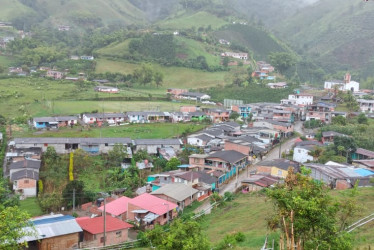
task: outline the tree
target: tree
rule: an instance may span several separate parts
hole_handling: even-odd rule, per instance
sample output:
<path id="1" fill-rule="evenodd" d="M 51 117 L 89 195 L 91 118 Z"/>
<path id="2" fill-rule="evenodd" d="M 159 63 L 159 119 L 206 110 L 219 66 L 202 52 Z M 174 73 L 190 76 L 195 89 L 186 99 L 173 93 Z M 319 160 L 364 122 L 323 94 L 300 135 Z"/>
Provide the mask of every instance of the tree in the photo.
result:
<path id="1" fill-rule="evenodd" d="M 240 114 L 234 111 L 234 112 L 231 113 L 229 117 L 229 119 L 231 119 L 235 121 L 240 117 Z"/>
<path id="2" fill-rule="evenodd" d="M 15 195 L 12 195 L 9 189 L 8 184 L 6 179 L 0 177 L 0 242 L 0 249 L 16 249 L 20 248 L 28 242 L 24 243 L 20 246 L 18 242 L 22 237 L 35 234 L 33 231 L 27 232 L 21 228 L 28 226 L 28 220 L 31 216 L 29 214 L 19 209 L 19 197 Z"/>
<path id="3" fill-rule="evenodd" d="M 177 168 L 180 164 L 181 166 L 181 163 L 179 159 L 175 157 L 171 158 L 166 164 L 166 166 L 165 171 L 169 171 L 179 169 Z"/>
<path id="4" fill-rule="evenodd" d="M 222 64 L 224 67 L 228 67 L 228 65 L 230 61 L 229 57 L 224 57 L 222 63 Z"/>
<path id="5" fill-rule="evenodd" d="M 146 85 L 152 82 L 153 78 L 153 70 L 151 66 L 147 64 L 142 64 L 140 68 L 135 69 L 133 75 L 134 80 L 141 84 Z"/>
<path id="6" fill-rule="evenodd" d="M 162 86 L 163 81 L 164 77 L 163 73 L 158 71 L 157 70 L 154 74 L 154 80 L 156 84 L 157 87 Z"/>
<path id="7" fill-rule="evenodd" d="M 0 126 L 6 125 L 6 121 L 7 122 L 5 117 L 2 115 L 0 115 Z"/>
<path id="8" fill-rule="evenodd" d="M 177 249 L 184 250 L 206 250 L 210 249 L 210 244 L 207 237 L 203 232 L 198 222 L 194 221 L 182 221 L 181 219 L 177 219 L 172 222 L 170 226 L 170 230 L 164 231 L 162 227 L 157 224 L 154 229 L 146 232 L 145 236 L 150 244 L 158 249 L 171 250 Z"/>
<path id="9" fill-rule="evenodd" d="M 295 65 L 296 61 L 293 55 L 289 53 L 285 52 L 274 52 L 269 55 L 270 63 L 282 74 L 289 68 L 294 65 Z"/>
<path id="10" fill-rule="evenodd" d="M 319 147 L 316 147 L 316 148 L 308 153 L 309 155 L 313 157 L 313 161 L 318 161 L 318 160 L 323 153 L 324 152 L 323 148 Z"/>
<path id="11" fill-rule="evenodd" d="M 123 161 L 127 156 L 127 152 L 126 148 L 127 147 L 122 144 L 115 144 L 113 148 L 113 149 L 108 152 L 108 165 L 111 166 L 116 166 L 114 167 L 120 166 Z"/>
<path id="12" fill-rule="evenodd" d="M 361 124 L 368 124 L 368 119 L 364 113 L 360 113 L 357 118 L 358 123 Z"/>
<path id="13" fill-rule="evenodd" d="M 345 126 L 347 123 L 346 118 L 340 115 L 333 117 L 332 120 L 332 124 L 336 125 L 340 125 Z"/>
<path id="14" fill-rule="evenodd" d="M 84 183 L 81 181 L 77 180 L 73 180 L 68 183 L 62 193 L 62 198 L 64 199 L 64 203 L 68 206 L 66 207 L 72 207 L 73 203 L 74 191 L 75 189 L 75 205 L 79 205 L 84 203 Z"/>
<path id="15" fill-rule="evenodd" d="M 311 170 L 302 169 L 302 174 L 295 174 L 293 169 L 291 168 L 284 183 L 278 185 L 274 188 L 266 190 L 266 195 L 271 200 L 274 205 L 274 213 L 268 220 L 268 227 L 273 230 L 280 229 L 281 234 L 279 244 L 281 249 L 295 249 L 295 245 L 300 249 L 352 249 L 351 237 L 343 230 L 346 226 L 349 219 L 353 216 L 355 211 L 354 207 L 350 207 L 344 208 L 345 199 L 341 201 L 336 200 L 329 195 L 328 190 L 323 183 L 315 182 L 309 175 Z"/>

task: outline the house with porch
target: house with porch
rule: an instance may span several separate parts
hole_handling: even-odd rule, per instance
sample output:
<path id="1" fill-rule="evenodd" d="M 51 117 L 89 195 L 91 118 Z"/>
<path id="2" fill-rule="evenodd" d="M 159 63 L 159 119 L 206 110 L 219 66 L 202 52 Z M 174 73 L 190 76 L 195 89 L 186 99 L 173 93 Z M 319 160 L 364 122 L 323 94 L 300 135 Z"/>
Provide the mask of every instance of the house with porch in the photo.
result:
<path id="1" fill-rule="evenodd" d="M 174 203 L 157 197 L 147 193 L 145 193 L 132 199 L 128 202 L 127 215 L 127 219 L 134 222 L 143 227 L 147 229 L 153 229 L 155 225 L 165 225 L 168 221 L 172 220 L 177 217 L 178 213 L 178 205 Z"/>
<path id="2" fill-rule="evenodd" d="M 82 246 L 83 248 L 94 247 L 100 247 L 104 246 L 104 216 L 105 216 L 105 238 L 106 245 L 114 245 L 122 243 L 128 241 L 128 230 L 134 226 L 117 218 L 113 217 L 109 215 L 105 215 L 93 218 L 87 217 L 79 217 L 75 219 L 83 231 L 83 239 Z"/>
<path id="3" fill-rule="evenodd" d="M 146 111 L 137 111 L 133 112 L 128 112 L 126 113 L 127 119 L 130 123 L 147 123 L 164 122 L 168 122 L 171 120 L 172 114 L 168 112 Z"/>
<path id="4" fill-rule="evenodd" d="M 357 99 L 357 101 L 359 105 L 360 110 L 363 112 L 373 112 L 374 108 L 374 100 L 361 99 Z"/>
<path id="5" fill-rule="evenodd" d="M 49 128 L 57 128 L 61 127 L 72 126 L 78 124 L 78 118 L 75 116 L 60 116 L 56 117 L 37 117 L 33 118 L 33 122 L 32 123 L 34 128 L 38 129 Z"/>
<path id="6" fill-rule="evenodd" d="M 357 148 L 356 151 L 351 153 L 351 156 L 352 160 L 363 160 L 374 159 L 374 152 L 372 151 L 361 148 Z"/>
<path id="7" fill-rule="evenodd" d="M 85 113 L 87 114 L 83 114 L 82 119 L 85 124 L 96 124 L 99 126 L 106 122 L 107 123 L 110 125 L 120 125 L 120 124 L 125 122 L 125 118 L 126 118 L 125 114 L 121 113 Z"/>

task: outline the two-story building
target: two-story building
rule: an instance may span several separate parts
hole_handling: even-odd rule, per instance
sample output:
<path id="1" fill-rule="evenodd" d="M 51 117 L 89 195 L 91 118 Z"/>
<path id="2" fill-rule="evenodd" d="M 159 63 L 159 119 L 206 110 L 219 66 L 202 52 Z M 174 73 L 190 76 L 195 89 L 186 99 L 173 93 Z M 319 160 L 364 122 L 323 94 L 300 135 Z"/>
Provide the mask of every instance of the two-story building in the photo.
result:
<path id="1" fill-rule="evenodd" d="M 215 109 L 206 109 L 204 110 L 207 115 L 208 116 L 210 117 L 213 123 L 217 123 L 229 121 L 229 117 L 231 112 L 229 110 L 217 108 L 213 108 Z"/>
<path id="2" fill-rule="evenodd" d="M 260 121 L 256 121 L 253 123 L 253 127 L 263 127 L 279 131 L 281 137 L 288 137 L 292 135 L 294 131 L 294 127 L 293 124 L 285 122 L 281 122 L 272 120 L 258 120 Z"/>
<path id="3" fill-rule="evenodd" d="M 307 105 L 305 119 L 306 121 L 313 120 L 319 120 L 322 122 L 326 123 L 330 123 L 332 118 L 332 113 L 334 110 L 336 105 L 330 103 L 319 102 L 308 106 Z"/>
<path id="4" fill-rule="evenodd" d="M 301 106 L 305 106 L 313 104 L 314 97 L 312 96 L 314 95 L 304 94 L 290 94 L 288 98 L 289 102 L 291 102 L 287 104 L 291 104 Z"/>
<path id="5" fill-rule="evenodd" d="M 364 112 L 373 112 L 374 108 L 374 100 L 361 99 L 357 99 L 357 101 L 359 105 L 361 111 Z"/>
<path id="6" fill-rule="evenodd" d="M 256 165 L 256 170 L 258 174 L 269 174 L 269 175 L 281 178 L 286 178 L 288 174 L 289 169 L 292 168 L 294 172 L 299 172 L 299 163 L 285 159 L 273 159 L 275 160 L 267 161 L 263 161 Z"/>
<path id="7" fill-rule="evenodd" d="M 85 113 L 84 115 L 83 113 L 82 119 L 85 124 L 96 124 L 99 126 L 106 122 L 107 123 L 110 125 L 118 125 L 125 122 L 125 114 L 121 113 Z"/>

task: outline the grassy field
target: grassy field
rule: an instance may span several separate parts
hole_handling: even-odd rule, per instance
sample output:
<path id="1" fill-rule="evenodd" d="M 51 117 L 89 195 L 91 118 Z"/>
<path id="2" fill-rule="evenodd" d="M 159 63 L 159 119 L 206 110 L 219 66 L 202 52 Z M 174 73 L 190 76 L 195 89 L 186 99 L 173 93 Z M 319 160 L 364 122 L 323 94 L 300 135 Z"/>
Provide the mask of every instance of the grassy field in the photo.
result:
<path id="1" fill-rule="evenodd" d="M 133 139 L 146 139 L 171 138 L 180 135 L 187 130 L 191 132 L 199 131 L 205 127 L 205 125 L 198 124 L 176 123 L 156 123 L 154 124 L 132 124 L 120 126 L 97 128 L 82 129 L 77 127 L 73 128 L 61 128 L 57 131 L 39 131 L 31 130 L 27 127 L 19 127 L 13 130 L 13 135 L 16 137 L 98 137 L 129 137 Z"/>
<path id="2" fill-rule="evenodd" d="M 186 88 L 188 89 L 203 88 L 226 84 L 225 83 L 225 74 L 228 72 L 207 72 L 199 70 L 179 67 L 163 67 L 156 64 L 152 64 L 154 69 L 163 73 L 165 77 L 162 87 L 159 89 L 176 88 Z M 136 68 L 141 67 L 137 64 L 135 64 L 119 61 L 113 61 L 106 59 L 102 58 L 97 60 L 96 73 L 117 72 L 125 74 L 131 74 Z"/>
<path id="3" fill-rule="evenodd" d="M 212 243 L 217 243 L 227 234 L 242 231 L 246 237 L 245 241 L 239 244 L 238 249 L 260 249 L 264 242 L 266 236 L 269 232 L 269 239 L 277 238 L 277 233 L 272 233 L 267 230 L 265 218 L 271 214 L 272 210 L 272 206 L 270 202 L 266 202 L 265 197 L 257 194 L 247 195 L 240 194 L 233 202 L 229 202 L 226 206 L 216 209 L 213 213 L 202 218 L 201 222 L 204 230 Z M 354 239 L 354 246 L 362 249 L 370 245 L 374 247 L 374 222 L 371 222 L 353 233 Z M 374 188 L 359 188 L 358 203 L 363 210 L 357 218 L 358 219 L 373 213 L 374 201 Z M 340 197 L 342 192 L 336 191 L 332 191 L 332 195 Z"/>
<path id="4" fill-rule="evenodd" d="M 107 112 L 142 111 L 150 110 L 175 111 L 179 110 L 179 106 L 188 105 L 188 102 L 183 103 L 160 101 L 155 101 L 149 98 L 150 94 L 153 97 L 166 97 L 166 87 L 158 88 L 156 86 L 136 87 L 132 89 L 121 89 L 120 93 L 116 94 L 102 93 L 94 92 L 94 85 L 87 85 L 81 89 L 76 83 L 65 81 L 54 81 L 38 78 L 15 78 L 11 79 L 4 79 L 0 80 L 0 113 L 6 117 L 14 118 L 25 114 L 32 116 L 41 116 L 71 114 L 76 114 L 95 110 Z M 94 101 L 99 98 L 115 99 L 117 101 Z M 128 98 L 142 98 L 146 101 L 132 101 Z"/>
<path id="5" fill-rule="evenodd" d="M 32 13 L 33 11 L 29 8 L 22 4 L 18 1 L 10 0 L 0 0 L 0 7 L 1 5 L 0 12 L 0 20 L 3 21 L 9 21 L 13 18 L 15 14 L 20 13 Z"/>
<path id="6" fill-rule="evenodd" d="M 12 57 L 4 56 L 5 55 L 0 55 L 0 65 L 4 67 L 6 67 L 15 66 L 13 65 L 15 61 L 16 60 Z"/>
<path id="7" fill-rule="evenodd" d="M 122 55 L 120 54 L 128 53 L 128 47 L 131 40 L 132 39 L 128 39 L 124 41 L 119 43 L 114 43 L 107 46 L 103 48 L 97 50 L 96 53 L 103 56 L 112 56 L 117 57 Z"/>
<path id="8" fill-rule="evenodd" d="M 215 16 L 214 15 L 204 11 L 200 11 L 191 15 L 189 14 L 185 14 L 181 16 L 170 19 L 167 19 L 157 23 L 157 25 L 165 29 L 186 29 L 194 27 L 197 28 L 202 27 L 206 27 L 210 26 L 214 29 L 218 28 L 228 23 L 226 21 Z"/>
<path id="9" fill-rule="evenodd" d="M 27 212 L 33 217 L 38 216 L 43 214 L 43 213 L 39 205 L 36 197 L 31 197 L 20 201 L 20 209 L 21 209 Z"/>

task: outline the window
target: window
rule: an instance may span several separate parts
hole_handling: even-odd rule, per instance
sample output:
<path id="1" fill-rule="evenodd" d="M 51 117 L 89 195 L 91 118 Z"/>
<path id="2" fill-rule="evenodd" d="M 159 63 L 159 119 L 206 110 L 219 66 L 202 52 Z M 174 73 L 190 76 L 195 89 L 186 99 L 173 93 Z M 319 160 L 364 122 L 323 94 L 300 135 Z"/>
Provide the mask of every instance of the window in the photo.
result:
<path id="1" fill-rule="evenodd" d="M 14 181 L 13 185 L 16 186 L 17 186 L 17 181 Z"/>
<path id="2" fill-rule="evenodd" d="M 48 147 L 48 143 L 44 143 L 44 146 L 47 147 Z"/>
<path id="3" fill-rule="evenodd" d="M 278 170 L 278 176 L 282 176 L 282 170 Z"/>
<path id="4" fill-rule="evenodd" d="M 167 217 L 167 213 L 165 213 L 163 217 L 164 217 L 165 220 Z"/>
<path id="5" fill-rule="evenodd" d="M 101 237 L 100 239 L 100 243 L 103 243 L 104 241 L 104 237 Z M 106 238 L 106 237 L 105 236 L 105 238 Z"/>
<path id="6" fill-rule="evenodd" d="M 299 148 L 298 153 L 301 153 L 301 150 Z"/>
<path id="7" fill-rule="evenodd" d="M 105 143 L 105 146 L 108 146 L 108 143 Z"/>
<path id="8" fill-rule="evenodd" d="M 24 184 L 28 184 L 29 182 L 29 180 L 24 180 Z"/>
<path id="9" fill-rule="evenodd" d="M 122 231 L 117 231 L 116 233 L 116 237 L 121 237 L 122 235 Z"/>

